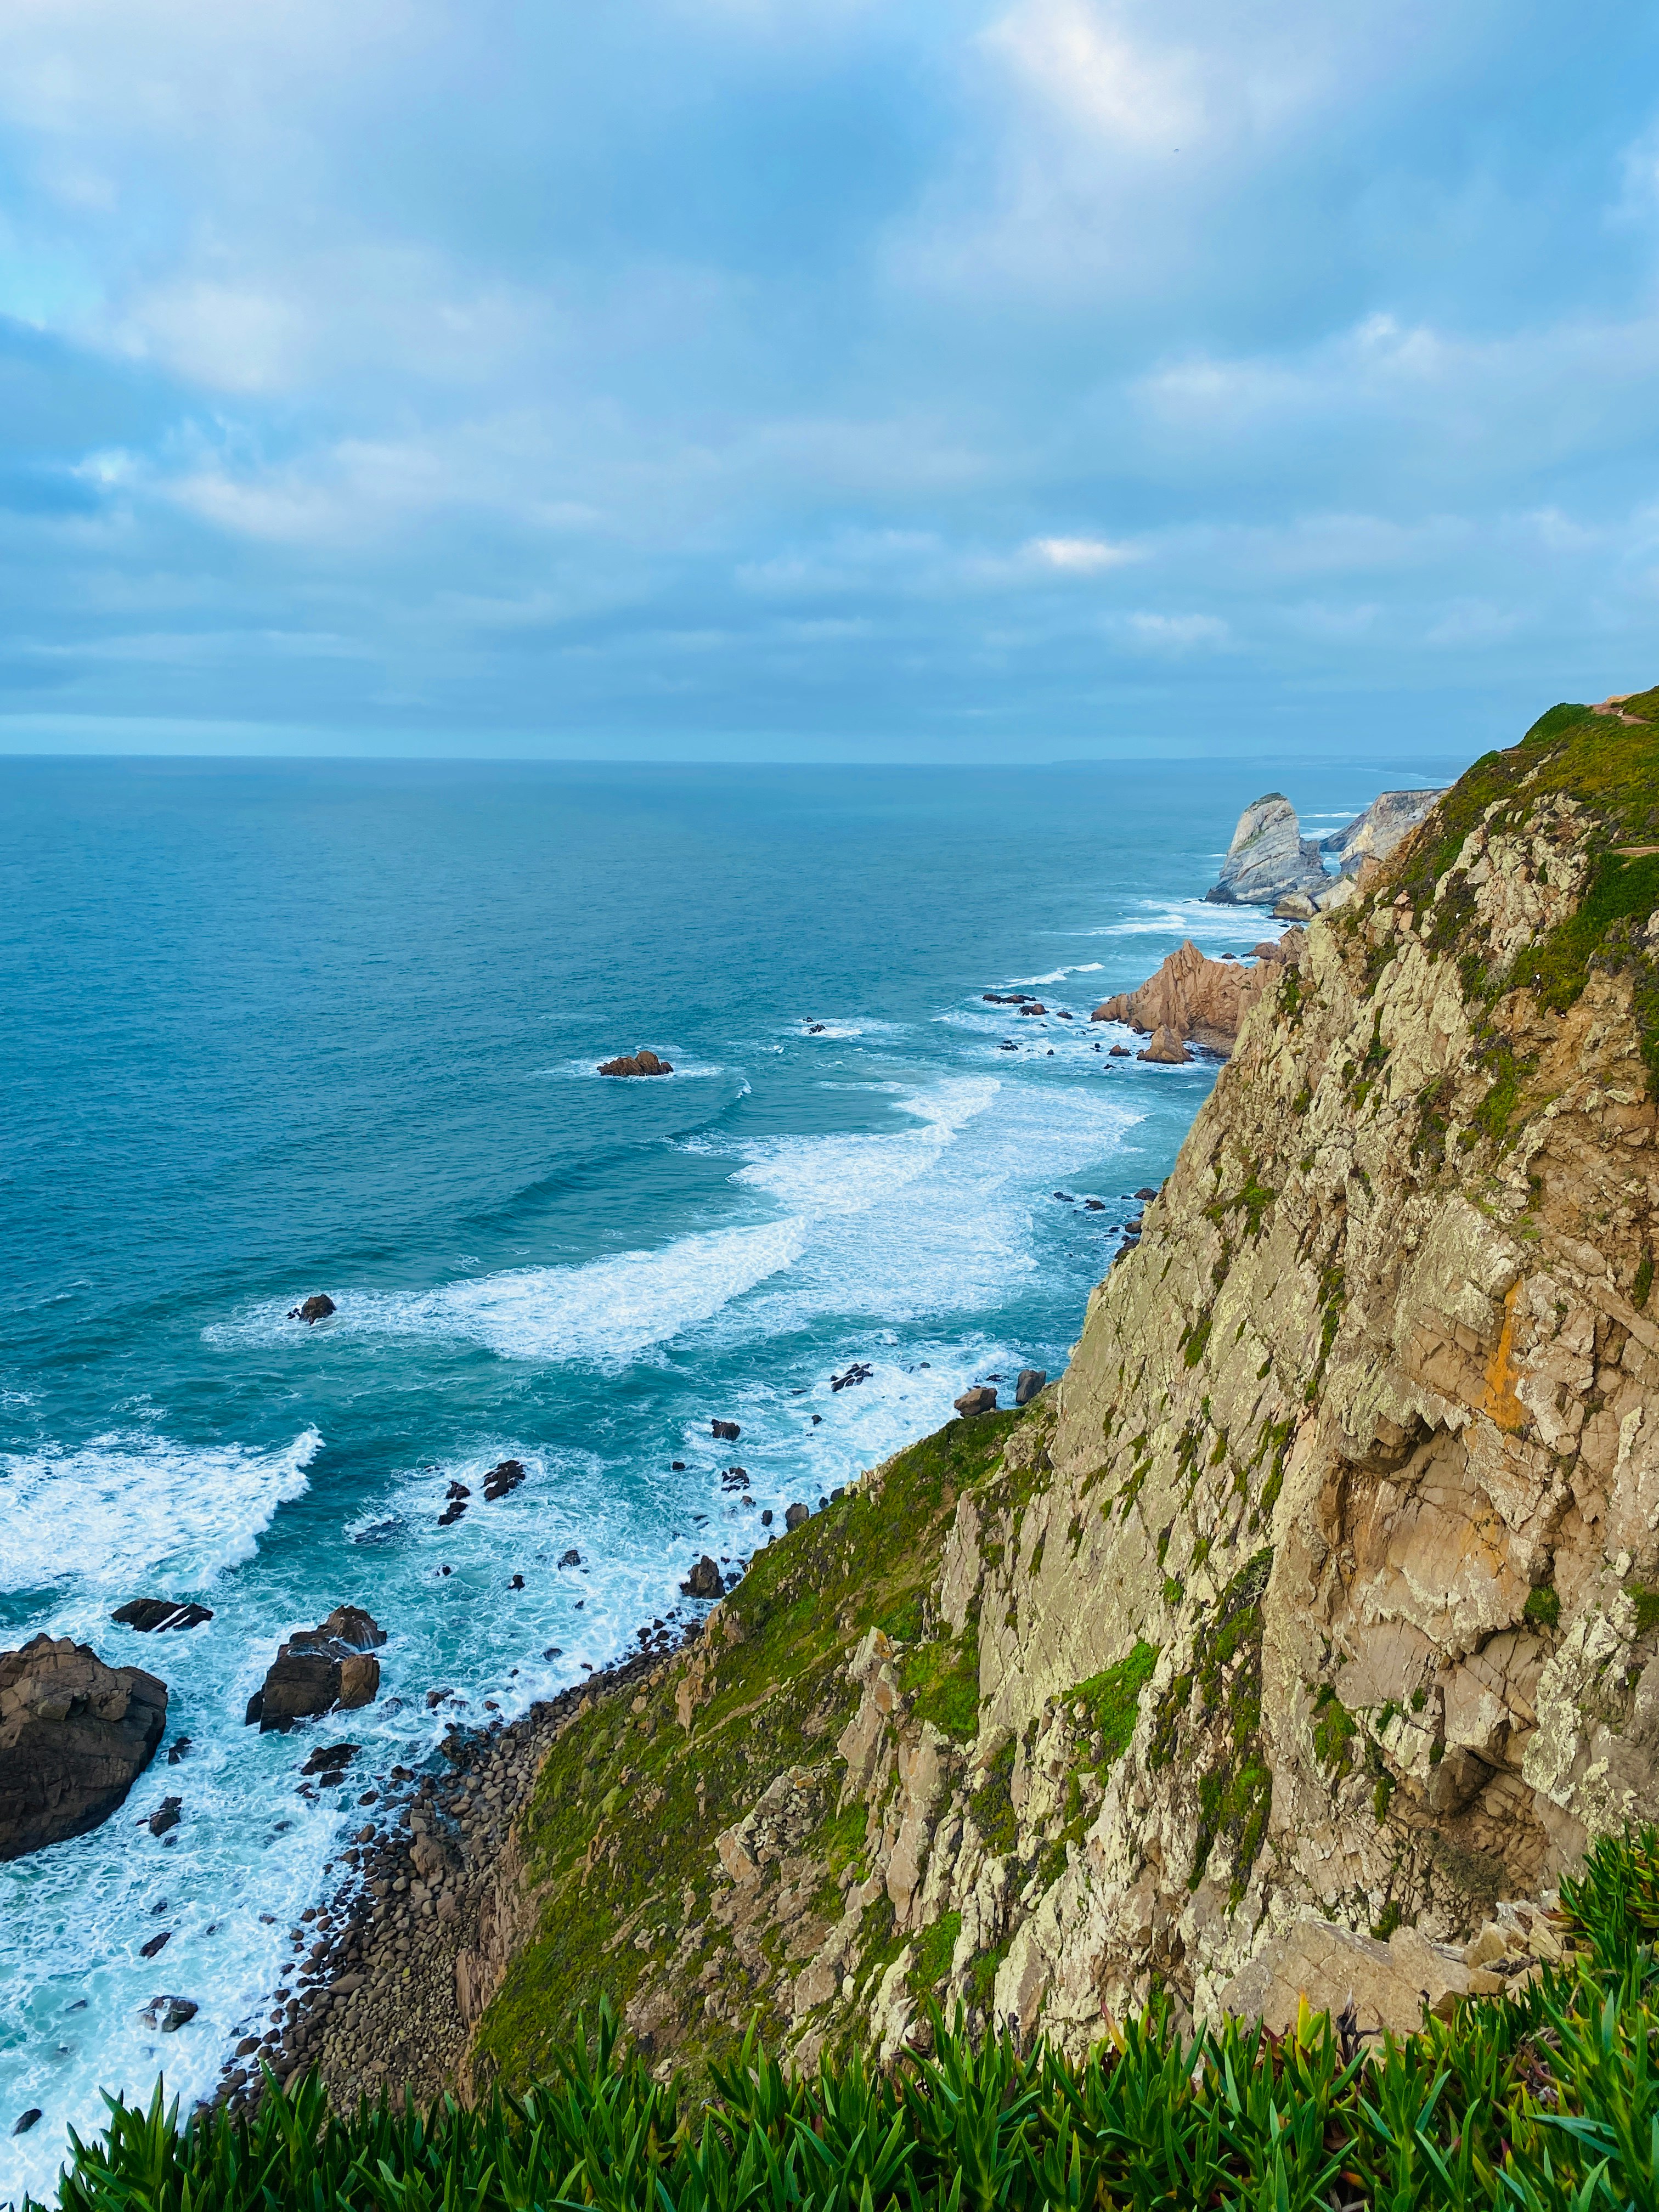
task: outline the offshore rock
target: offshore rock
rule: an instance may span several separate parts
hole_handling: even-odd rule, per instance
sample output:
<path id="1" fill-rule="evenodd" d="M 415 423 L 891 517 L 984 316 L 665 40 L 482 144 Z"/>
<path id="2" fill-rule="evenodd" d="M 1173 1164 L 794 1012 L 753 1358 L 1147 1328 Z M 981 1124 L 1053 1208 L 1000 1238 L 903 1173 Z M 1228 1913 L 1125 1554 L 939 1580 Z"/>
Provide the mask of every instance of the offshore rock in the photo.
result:
<path id="1" fill-rule="evenodd" d="M 653 1051 L 641 1048 L 632 1055 L 622 1055 L 599 1065 L 599 1073 L 603 1076 L 628 1078 L 666 1076 L 673 1073 L 672 1064 L 662 1060 Z"/>
<path id="2" fill-rule="evenodd" d="M 164 1732 L 168 1691 L 160 1680 L 138 1668 L 110 1668 L 88 1647 L 41 1634 L 18 1650 L 0 1654 L 0 1860 L 9 1860 L 93 1829 L 118 1808 L 155 1751 Z"/>
<path id="3" fill-rule="evenodd" d="M 1319 840 L 1319 851 L 1339 858 L 1345 875 L 1358 875 L 1364 859 L 1384 860 L 1410 831 L 1421 823 L 1442 794 L 1440 788 L 1390 790 L 1380 794 L 1352 822 Z"/>
<path id="4" fill-rule="evenodd" d="M 1245 1015 L 1265 989 L 1277 986 L 1285 962 L 1299 958 L 1306 932 L 1293 928 L 1273 944 L 1270 954 L 1259 945 L 1257 966 L 1206 957 L 1189 939 L 1166 957 L 1152 977 L 1132 992 L 1115 994 L 1092 1010 L 1092 1021 L 1121 1023 L 1147 1035 L 1164 1026 L 1214 1052 L 1231 1053 Z"/>
<path id="5" fill-rule="evenodd" d="M 1272 905 L 1290 893 L 1315 896 L 1328 883 L 1317 842 L 1302 838 L 1295 809 L 1282 793 L 1270 793 L 1251 804 L 1241 816 L 1216 884 L 1204 895 L 1212 903 Z"/>
<path id="6" fill-rule="evenodd" d="M 335 1609 L 316 1630 L 298 1632 L 282 1646 L 261 1689 L 248 1704 L 245 1723 L 258 1721 L 262 1732 L 288 1732 L 297 1720 L 317 1717 L 336 1709 L 352 1710 L 372 1703 L 378 1691 L 380 1668 L 373 1651 L 388 1639 L 366 1610 L 344 1605 Z"/>
<path id="7" fill-rule="evenodd" d="M 300 1319 L 313 1325 L 333 1314 L 337 1310 L 335 1304 L 326 1294 L 314 1294 L 308 1297 L 297 1307 L 289 1310 L 288 1317 Z"/>
<path id="8" fill-rule="evenodd" d="M 1181 1065 L 1189 1063 L 1194 1057 L 1187 1049 L 1179 1033 L 1168 1024 L 1160 1024 L 1154 1031 L 1151 1043 L 1134 1055 L 1139 1060 L 1169 1065 Z"/>
<path id="9" fill-rule="evenodd" d="M 213 1620 L 213 1611 L 197 1603 L 146 1598 L 132 1601 L 116 1610 L 111 1617 L 114 1623 L 130 1626 L 141 1632 L 161 1632 L 186 1630 Z"/>

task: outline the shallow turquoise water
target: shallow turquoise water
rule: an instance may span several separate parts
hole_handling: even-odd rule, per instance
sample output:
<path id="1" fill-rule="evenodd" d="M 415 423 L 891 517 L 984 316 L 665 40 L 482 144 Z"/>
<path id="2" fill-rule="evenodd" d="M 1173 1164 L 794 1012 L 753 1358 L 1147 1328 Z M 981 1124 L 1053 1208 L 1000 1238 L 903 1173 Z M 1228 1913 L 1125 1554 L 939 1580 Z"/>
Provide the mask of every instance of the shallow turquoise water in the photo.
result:
<path id="1" fill-rule="evenodd" d="M 49 2185 L 70 2124 L 96 2125 L 99 2085 L 203 2094 L 277 1975 L 284 1936 L 356 1808 L 295 1794 L 305 1744 L 243 1729 L 241 1711 L 281 1638 L 343 1601 L 367 1604 L 388 1631 L 380 1702 L 350 1723 L 368 1769 L 430 1757 L 446 1722 L 422 1693 L 452 1687 L 473 1721 L 507 1714 L 605 1660 L 668 1609 L 696 1551 L 738 1559 L 761 1538 L 758 1510 L 817 1497 L 943 1419 L 966 1383 L 1030 1364 L 1059 1371 L 1137 1187 L 1161 1178 L 1215 1072 L 1109 1060 L 1098 1026 L 1012 1019 L 979 994 L 1013 984 L 1077 1012 L 1141 978 L 1187 933 L 1217 952 L 1255 942 L 1264 920 L 1198 903 L 1240 807 L 1274 782 L 1333 818 L 1433 761 L 1316 770 L 1245 763 L 988 772 L 0 763 L 5 1274 L 0 1373 L 0 1644 L 51 1629 L 163 1674 L 186 1757 L 154 1765 L 102 1830 L 0 1869 L 0 2191 Z M 147 1639 L 110 1626 L 112 1607 L 134 1595 L 201 1597 L 216 1619 L 187 1636 Z M 603 1081 L 596 1060 L 644 1043 L 676 1063 L 666 1082 Z M 137 2015 L 158 1990 L 196 1997 L 198 2018 L 163 2042 Z M 508 1454 L 531 1470 L 512 1498 L 485 1504 L 476 1476 Z M 184 1820 L 164 1842 L 136 1824 L 173 1791 Z M 315 1330 L 285 1317 L 315 1289 L 340 1310 Z M 456 1527 L 436 1518 L 458 1476 L 475 1495 Z M 753 1512 L 721 1492 L 720 1469 L 744 1466 Z M 874 1369 L 861 1386 L 829 1387 L 854 1358 Z M 711 1439 L 711 1415 L 742 1423 L 738 1446 Z"/>

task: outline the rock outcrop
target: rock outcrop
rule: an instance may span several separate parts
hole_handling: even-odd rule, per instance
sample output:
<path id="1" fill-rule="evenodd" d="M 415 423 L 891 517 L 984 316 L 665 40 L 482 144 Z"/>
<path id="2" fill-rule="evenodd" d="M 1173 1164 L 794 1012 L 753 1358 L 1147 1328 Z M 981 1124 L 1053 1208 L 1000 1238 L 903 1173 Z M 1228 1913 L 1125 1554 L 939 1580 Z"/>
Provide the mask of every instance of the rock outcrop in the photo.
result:
<path id="1" fill-rule="evenodd" d="M 1193 2021 L 1235 2008 L 1283 2020 L 1294 1991 L 1355 1996 L 1383 2025 L 1551 1955 L 1548 1915 L 1528 1911 L 1596 1833 L 1659 1816 L 1659 1323 L 1650 1317 L 1659 1223 L 1659 694 L 1640 694 L 1613 717 L 1559 708 L 1518 747 L 1477 763 L 1261 996 L 1133 1245 L 1094 1292 L 1070 1369 L 1030 1407 L 951 1422 L 756 1556 L 691 1652 L 665 1661 L 629 1700 L 595 1701 L 555 1742 L 515 1838 L 537 1887 L 471 2052 L 474 2081 L 528 2078 L 546 2038 L 607 1989 L 665 2069 L 730 2054 L 750 2019 L 801 2057 L 855 2041 L 880 2058 L 926 2032 L 927 1998 L 1084 2048 L 1158 1987 Z"/>
<path id="2" fill-rule="evenodd" d="M 1178 1031 L 1164 1024 L 1155 1030 L 1149 1045 L 1134 1054 L 1138 1060 L 1168 1065 L 1188 1064 L 1194 1057 L 1187 1049 Z"/>
<path id="3" fill-rule="evenodd" d="M 112 1622 L 144 1632 L 162 1632 L 187 1630 L 213 1620 L 213 1611 L 193 1601 L 140 1598 L 123 1605 L 112 1614 Z"/>
<path id="4" fill-rule="evenodd" d="M 299 1305 L 289 1310 L 287 1317 L 299 1319 L 312 1325 L 333 1315 L 337 1310 L 334 1301 L 325 1294 L 312 1294 Z"/>
<path id="5" fill-rule="evenodd" d="M 1315 897 L 1328 883 L 1317 842 L 1302 838 L 1295 809 L 1285 794 L 1270 792 L 1248 806 L 1239 819 L 1217 882 L 1204 896 L 1212 903 L 1273 905 L 1290 893 Z"/>
<path id="6" fill-rule="evenodd" d="M 603 1076 L 627 1078 L 665 1076 L 673 1073 L 672 1064 L 662 1060 L 653 1051 L 641 1048 L 632 1055 L 622 1055 L 599 1065 L 598 1072 Z"/>
<path id="7" fill-rule="evenodd" d="M 1257 965 L 1207 957 L 1188 939 L 1166 957 L 1154 975 L 1133 992 L 1116 994 L 1092 1010 L 1091 1021 L 1121 1023 L 1146 1035 L 1167 1027 L 1178 1040 L 1189 1039 L 1213 1052 L 1231 1052 L 1244 1017 L 1263 991 L 1278 986 L 1284 961 L 1299 958 L 1306 933 L 1291 928 L 1268 950 L 1257 946 Z"/>
<path id="8" fill-rule="evenodd" d="M 334 1710 L 352 1710 L 372 1703 L 379 1690 L 380 1664 L 374 1652 L 389 1639 L 362 1608 L 344 1605 L 335 1609 L 315 1630 L 298 1632 L 282 1645 L 261 1688 L 249 1702 L 245 1717 L 246 1723 L 258 1723 L 261 1732 L 288 1732 L 296 1721 L 318 1717 Z"/>
<path id="9" fill-rule="evenodd" d="M 1352 821 L 1318 840 L 1318 851 L 1338 858 L 1345 874 L 1357 875 L 1364 859 L 1384 860 L 1405 837 L 1425 819 L 1442 794 L 1442 787 L 1388 791 L 1380 794 Z"/>
<path id="10" fill-rule="evenodd" d="M 168 1691 L 160 1680 L 139 1668 L 108 1668 L 89 1647 L 41 1634 L 17 1650 L 0 1654 L 0 1861 L 12 1859 L 94 1829 L 118 1808 L 155 1752 L 165 1729 Z"/>

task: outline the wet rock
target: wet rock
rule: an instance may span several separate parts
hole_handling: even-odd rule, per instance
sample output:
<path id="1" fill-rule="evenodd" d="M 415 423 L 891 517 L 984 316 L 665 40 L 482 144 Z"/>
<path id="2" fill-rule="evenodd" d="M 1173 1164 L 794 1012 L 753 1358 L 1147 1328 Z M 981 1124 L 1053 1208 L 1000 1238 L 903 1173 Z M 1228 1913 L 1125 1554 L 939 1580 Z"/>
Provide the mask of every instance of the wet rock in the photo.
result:
<path id="1" fill-rule="evenodd" d="M 1119 1057 L 1124 1057 L 1130 1056 L 1130 1048 L 1121 1044 L 1114 1044 L 1109 1048 L 1109 1056 Z"/>
<path id="2" fill-rule="evenodd" d="M 1150 1045 L 1135 1054 L 1139 1060 L 1164 1065 L 1181 1065 L 1189 1063 L 1193 1058 L 1177 1032 L 1166 1024 L 1155 1030 Z"/>
<path id="3" fill-rule="evenodd" d="M 312 1752 L 301 1769 L 301 1776 L 307 1776 L 342 1769 L 348 1765 L 362 1748 L 359 1745 L 349 1741 L 317 1748 Z"/>
<path id="4" fill-rule="evenodd" d="M 485 1478 L 484 1496 L 487 1502 L 495 1502 L 508 1495 L 526 1480 L 526 1471 L 523 1463 L 516 1459 L 507 1459 L 499 1463 Z"/>
<path id="5" fill-rule="evenodd" d="M 711 1431 L 714 1439 L 728 1441 L 738 1441 L 741 1433 L 740 1425 L 733 1421 L 715 1419 L 711 1421 Z"/>
<path id="6" fill-rule="evenodd" d="M 831 1392 L 839 1392 L 848 1387 L 858 1385 L 873 1376 L 873 1368 L 870 1364 L 854 1361 L 838 1376 L 832 1376 L 830 1379 Z"/>
<path id="7" fill-rule="evenodd" d="M 34 2107 L 27 2110 L 20 2115 L 11 2131 L 14 2137 L 26 2134 L 43 2118 L 41 2108 Z"/>
<path id="8" fill-rule="evenodd" d="M 170 1941 L 171 1930 L 163 1930 L 140 1947 L 140 1955 L 147 1960 L 157 1956 Z"/>
<path id="9" fill-rule="evenodd" d="M 963 1417 L 977 1417 L 996 1409 L 998 1396 L 996 1388 L 982 1385 L 969 1389 L 953 1401 L 956 1411 Z"/>
<path id="10" fill-rule="evenodd" d="M 513 1574 L 508 1586 L 512 1590 L 521 1591 L 526 1588 L 526 1581 L 522 1571 Z"/>
<path id="11" fill-rule="evenodd" d="M 144 1822 L 153 1837 L 160 1837 L 179 1825 L 182 1800 L 179 1796 L 170 1796 L 164 1798 L 161 1804 Z"/>
<path id="12" fill-rule="evenodd" d="M 810 1510 L 804 1503 L 793 1502 L 787 1506 L 785 1514 L 785 1526 L 787 1532 L 792 1533 L 805 1524 L 810 1517 Z"/>
<path id="13" fill-rule="evenodd" d="M 774 1514 L 772 1510 L 769 1508 L 763 1510 L 761 1515 L 761 1522 L 763 1527 L 770 1527 L 774 1520 Z"/>
<path id="14" fill-rule="evenodd" d="M 1019 1011 L 1021 1017 L 1040 1017 L 1045 1015 L 1048 1010 L 1042 1001 L 1032 1000 L 1020 1006 Z"/>
<path id="15" fill-rule="evenodd" d="M 1159 1194 L 1158 1190 L 1152 1187 L 1141 1187 L 1132 1194 L 1136 1200 L 1145 1202 L 1148 1202 L 1157 1198 Z"/>
<path id="16" fill-rule="evenodd" d="M 188 1735 L 180 1735 L 169 1747 L 167 1753 L 167 1762 L 171 1766 L 181 1763 L 191 1746 L 192 1740 Z"/>
<path id="17" fill-rule="evenodd" d="M 568 1568 L 580 1567 L 581 1564 L 581 1558 L 579 1549 L 571 1547 L 562 1553 L 558 1563 L 560 1568 Z"/>
<path id="18" fill-rule="evenodd" d="M 438 1518 L 437 1525 L 442 1528 L 454 1525 L 465 1514 L 467 1510 L 466 1499 L 456 1498 L 448 1504 Z"/>
<path id="19" fill-rule="evenodd" d="M 346 1606 L 337 1608 L 314 1630 L 298 1632 L 282 1646 L 260 1691 L 250 1703 L 246 1719 L 258 1721 L 262 1732 L 287 1731 L 297 1720 L 315 1717 L 336 1709 L 350 1710 L 371 1704 L 378 1691 L 380 1668 L 373 1650 L 388 1639 L 370 1615 L 360 1607 Z"/>
<path id="20" fill-rule="evenodd" d="M 654 1077 L 672 1074 L 672 1065 L 662 1060 L 653 1051 L 641 1048 L 632 1055 L 622 1055 L 599 1065 L 599 1073 L 608 1077 Z"/>
<path id="21" fill-rule="evenodd" d="M 470 1499 L 471 1493 L 470 1488 L 459 1481 L 452 1481 L 446 1493 L 447 1500 L 451 1503 Z"/>
<path id="22" fill-rule="evenodd" d="M 1024 1407 L 1029 1404 L 1047 1384 L 1047 1371 L 1028 1367 L 1020 1370 L 1016 1382 L 1015 1401 L 1016 1407 Z"/>
<path id="23" fill-rule="evenodd" d="M 706 1553 L 696 1562 L 680 1587 L 683 1594 L 696 1598 L 714 1598 L 721 1595 L 723 1586 L 719 1565 Z"/>
<path id="24" fill-rule="evenodd" d="M 132 1627 L 141 1632 L 162 1632 L 173 1630 L 185 1630 L 213 1620 L 213 1611 L 193 1602 L 144 1598 L 132 1601 L 116 1610 L 111 1617 L 115 1623 Z"/>
<path id="25" fill-rule="evenodd" d="M 1095 1198 L 1086 1198 L 1084 1201 L 1085 1210 L 1091 1212 L 1105 1211 L 1105 1202 Z"/>
<path id="26" fill-rule="evenodd" d="M 161 1680 L 139 1668 L 110 1668 L 88 1647 L 41 1634 L 18 1650 L 0 1653 L 0 1862 L 89 1831 L 118 1808 L 154 1754 L 164 1733 L 168 1691 Z"/>
<path id="27" fill-rule="evenodd" d="M 299 1319 L 311 1325 L 334 1314 L 337 1309 L 333 1301 L 325 1294 L 314 1294 L 308 1297 L 296 1308 L 289 1310 L 288 1317 Z"/>
<path id="28" fill-rule="evenodd" d="M 139 2015 L 148 2026 L 165 2033 L 174 2033 L 195 2016 L 199 2008 L 196 2002 L 178 1996 L 163 1994 L 154 1997 Z"/>

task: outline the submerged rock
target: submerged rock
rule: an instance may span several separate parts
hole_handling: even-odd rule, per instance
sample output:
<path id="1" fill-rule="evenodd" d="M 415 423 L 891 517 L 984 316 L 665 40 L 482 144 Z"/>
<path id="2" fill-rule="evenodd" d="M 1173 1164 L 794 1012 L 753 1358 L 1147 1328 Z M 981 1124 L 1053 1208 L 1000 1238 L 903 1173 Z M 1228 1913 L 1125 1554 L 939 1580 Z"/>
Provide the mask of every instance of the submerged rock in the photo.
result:
<path id="1" fill-rule="evenodd" d="M 378 1691 L 380 1668 L 373 1651 L 388 1638 L 364 1609 L 346 1605 L 335 1609 L 316 1630 L 298 1632 L 282 1646 L 260 1691 L 250 1700 L 245 1723 L 258 1721 L 262 1732 L 288 1731 L 296 1720 L 316 1717 L 335 1709 L 350 1710 L 371 1704 Z"/>
<path id="2" fill-rule="evenodd" d="M 88 1646 L 41 1634 L 17 1650 L 0 1653 L 0 1861 L 14 1858 L 94 1829 L 118 1808 L 159 1746 L 165 1729 L 168 1692 L 161 1680 L 139 1668 L 109 1668 Z"/>
<path id="3" fill-rule="evenodd" d="M 117 1609 L 111 1617 L 113 1622 L 131 1627 L 141 1632 L 163 1632 L 176 1630 L 186 1630 L 213 1620 L 213 1611 L 194 1602 L 143 1598 L 133 1601 Z"/>

